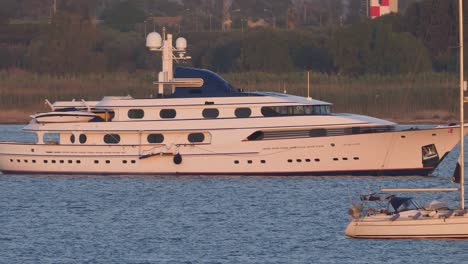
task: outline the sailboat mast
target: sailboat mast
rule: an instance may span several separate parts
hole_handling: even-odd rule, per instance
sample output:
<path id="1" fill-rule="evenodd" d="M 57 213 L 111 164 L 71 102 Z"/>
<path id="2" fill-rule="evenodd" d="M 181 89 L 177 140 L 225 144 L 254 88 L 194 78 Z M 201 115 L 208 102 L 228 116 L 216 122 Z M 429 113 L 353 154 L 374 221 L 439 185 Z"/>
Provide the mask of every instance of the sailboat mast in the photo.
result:
<path id="1" fill-rule="evenodd" d="M 463 29 L 463 0 L 459 0 L 459 25 L 460 59 L 460 153 L 459 157 L 460 167 L 460 208 L 464 210 L 464 51 L 463 46 L 464 48 Z"/>

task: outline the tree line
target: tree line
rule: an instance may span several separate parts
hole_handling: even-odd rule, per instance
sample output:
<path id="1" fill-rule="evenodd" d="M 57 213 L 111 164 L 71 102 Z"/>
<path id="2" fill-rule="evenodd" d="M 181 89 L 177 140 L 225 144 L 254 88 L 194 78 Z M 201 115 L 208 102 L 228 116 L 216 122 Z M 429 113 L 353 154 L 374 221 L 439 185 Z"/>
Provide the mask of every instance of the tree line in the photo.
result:
<path id="1" fill-rule="evenodd" d="M 356 76 L 367 74 L 395 74 L 437 71 L 446 72 L 457 71 L 457 38 L 458 31 L 457 20 L 457 1 L 426 0 L 411 4 L 404 13 L 388 15 L 375 20 L 361 19 L 347 25 L 312 26 L 294 30 L 275 28 L 239 29 L 228 32 L 184 30 L 176 27 L 170 30 L 177 36 L 185 36 L 189 42 L 189 53 L 193 58 L 190 65 L 214 70 L 220 72 L 244 72 L 248 71 L 281 72 L 308 70 L 332 74 L 340 74 Z M 57 11 L 47 23 L 29 24 L 14 24 L 4 21 L 0 28 L 0 69 L 18 68 L 43 74 L 62 75 L 114 72 L 124 71 L 129 72 L 154 70 L 160 68 L 158 54 L 149 53 L 145 47 L 145 34 L 154 28 L 141 26 L 148 16 L 135 1 L 117 2 L 102 12 L 103 21 L 98 23 L 90 16 L 90 10 L 85 4 L 92 1 L 83 1 L 79 5 L 74 1 L 68 1 L 70 5 Z M 180 5 L 165 3 L 165 14 L 178 14 Z"/>

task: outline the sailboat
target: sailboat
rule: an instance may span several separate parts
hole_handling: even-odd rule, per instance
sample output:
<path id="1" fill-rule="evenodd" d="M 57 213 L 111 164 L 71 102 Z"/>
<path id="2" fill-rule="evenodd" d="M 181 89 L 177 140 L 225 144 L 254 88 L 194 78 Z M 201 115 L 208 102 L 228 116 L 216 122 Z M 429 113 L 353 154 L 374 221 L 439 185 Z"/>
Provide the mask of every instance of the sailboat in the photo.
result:
<path id="1" fill-rule="evenodd" d="M 460 192 L 460 201 L 459 208 L 451 209 L 443 203 L 436 201 L 429 202 L 422 206 L 416 203 L 412 198 L 386 194 L 379 194 L 361 195 L 361 199 L 362 203 L 353 206 L 349 211 L 351 219 L 345 231 L 346 235 L 353 238 L 398 239 L 415 239 L 420 238 L 433 239 L 468 238 L 468 211 L 465 207 L 464 202 L 464 103 L 468 102 L 468 98 L 464 98 L 464 80 L 463 75 L 464 71 L 463 32 L 463 5 L 462 0 L 459 0 L 459 22 L 460 30 L 459 34 L 460 42 L 460 151 L 458 163 L 451 181 L 460 185 L 458 188 L 401 189 L 380 189 L 382 193 L 428 192 Z M 377 209 L 367 206 L 372 203 L 383 203 L 387 204 L 387 208 Z"/>

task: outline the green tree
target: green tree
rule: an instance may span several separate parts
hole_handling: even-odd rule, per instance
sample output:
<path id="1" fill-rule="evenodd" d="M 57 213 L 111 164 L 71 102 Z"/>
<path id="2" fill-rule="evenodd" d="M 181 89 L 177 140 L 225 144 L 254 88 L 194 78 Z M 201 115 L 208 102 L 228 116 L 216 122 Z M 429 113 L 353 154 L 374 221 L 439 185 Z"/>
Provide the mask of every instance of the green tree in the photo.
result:
<path id="1" fill-rule="evenodd" d="M 11 18 L 13 18 L 14 15 L 18 6 L 17 2 L 13 0 L 0 0 L 0 25 L 3 24 L 7 24 Z"/>
<path id="2" fill-rule="evenodd" d="M 89 21 L 83 21 L 79 15 L 63 12 L 59 12 L 53 19 L 52 23 L 35 39 L 34 39 L 29 47 L 27 55 L 30 69 L 40 73 L 47 73 L 59 75 L 83 73 L 100 72 L 105 69 L 104 57 L 96 50 L 97 30 Z"/>
<path id="3" fill-rule="evenodd" d="M 137 3 L 133 1 L 128 0 L 126 1 L 117 3 L 109 9 L 103 12 L 102 16 L 106 24 L 113 28 L 123 32 L 126 32 L 134 30 L 137 23 L 141 23 L 145 20 L 146 16 L 143 10 L 138 7 Z"/>

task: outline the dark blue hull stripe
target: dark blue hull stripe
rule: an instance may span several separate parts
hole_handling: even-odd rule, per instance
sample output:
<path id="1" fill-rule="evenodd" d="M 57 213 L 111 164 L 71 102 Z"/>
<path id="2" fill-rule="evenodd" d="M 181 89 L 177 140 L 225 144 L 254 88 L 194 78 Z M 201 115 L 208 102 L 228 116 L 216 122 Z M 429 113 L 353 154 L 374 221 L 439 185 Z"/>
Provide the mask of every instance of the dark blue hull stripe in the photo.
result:
<path id="1" fill-rule="evenodd" d="M 56 175 L 95 175 L 99 176 L 104 175 L 126 175 L 130 176 L 132 175 L 139 176 L 137 175 L 158 176 L 206 176 L 427 176 L 434 168 L 420 168 L 418 169 L 386 170 L 367 170 L 345 171 L 322 171 L 300 172 L 245 172 L 241 173 L 239 172 L 226 172 L 222 173 L 216 172 L 172 172 L 152 173 L 144 172 L 146 173 L 130 172 L 82 172 L 60 171 L 2 171 L 3 174 L 24 174 L 47 175 L 51 174 Z"/>

